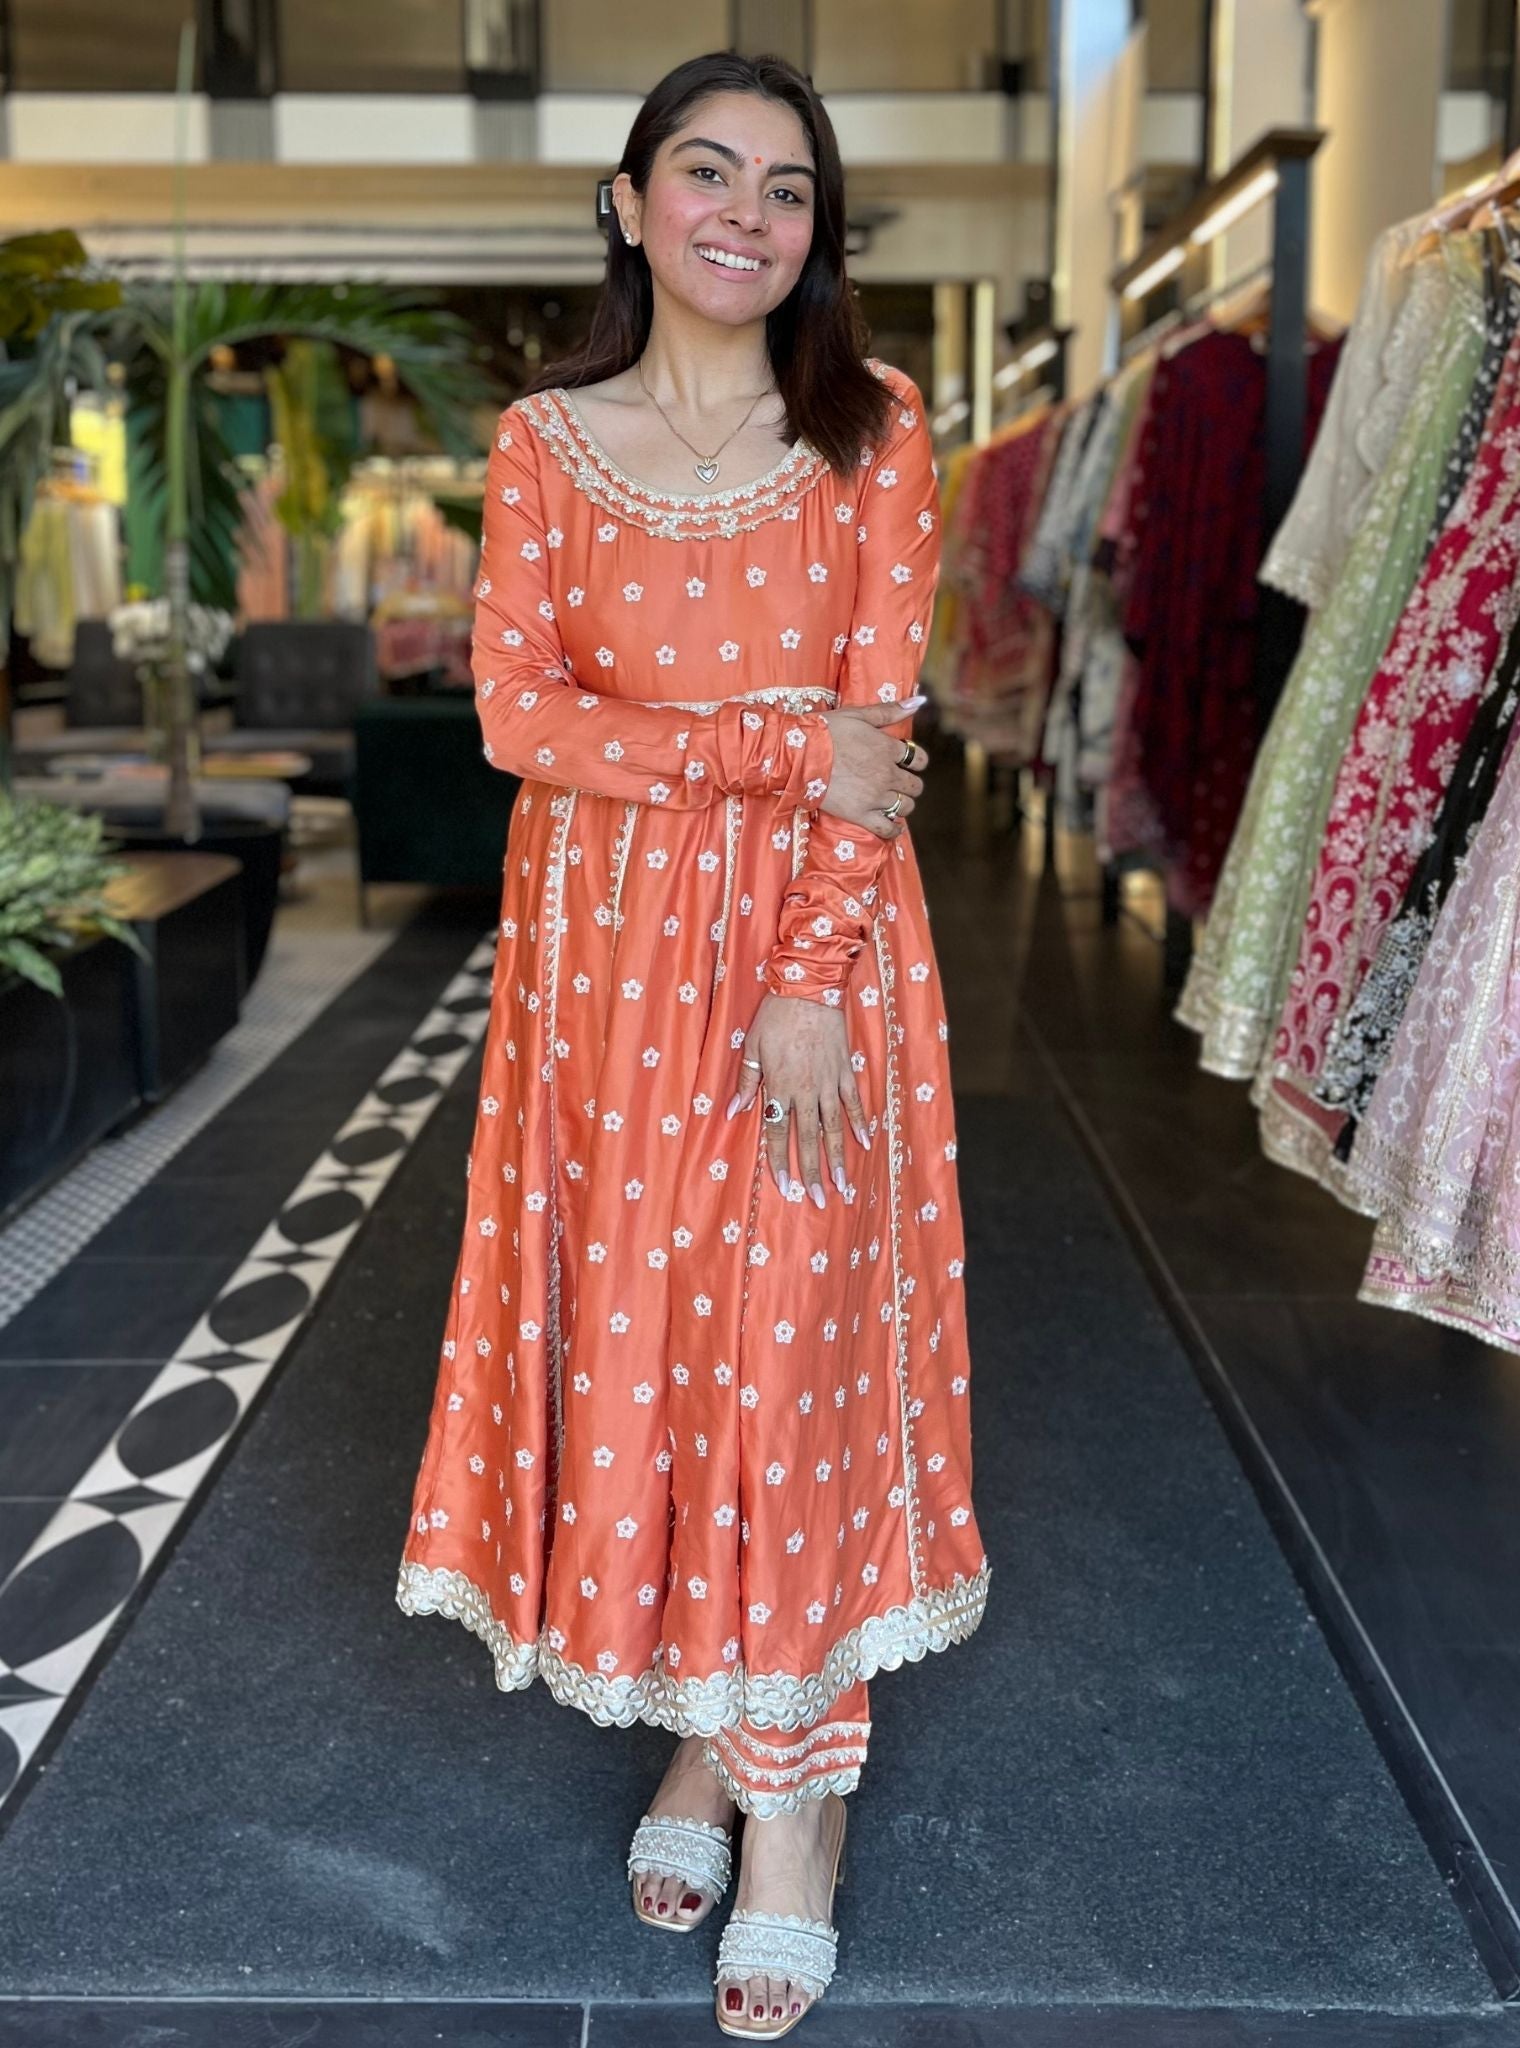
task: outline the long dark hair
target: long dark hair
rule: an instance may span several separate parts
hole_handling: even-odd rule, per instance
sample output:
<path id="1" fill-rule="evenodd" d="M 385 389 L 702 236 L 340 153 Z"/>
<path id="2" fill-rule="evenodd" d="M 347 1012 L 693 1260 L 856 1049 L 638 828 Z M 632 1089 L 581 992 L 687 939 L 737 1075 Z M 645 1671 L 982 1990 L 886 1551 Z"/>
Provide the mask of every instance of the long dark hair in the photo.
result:
<path id="1" fill-rule="evenodd" d="M 699 101 L 723 92 L 750 93 L 782 103 L 794 111 L 807 137 L 817 175 L 813 238 L 803 269 L 787 298 L 767 315 L 767 347 L 773 374 L 786 406 L 786 439 L 806 438 L 838 473 L 848 473 L 885 434 L 892 395 L 864 361 L 869 336 L 846 273 L 844 175 L 832 122 L 807 77 L 780 57 L 717 52 L 691 59 L 670 71 L 647 95 L 630 129 L 619 166 L 639 192 L 645 190 L 656 153 Z M 653 313 L 653 280 L 643 245 L 627 245 L 613 215 L 606 276 L 584 346 L 536 375 L 529 390 L 602 381 L 634 364 L 646 345 Z"/>

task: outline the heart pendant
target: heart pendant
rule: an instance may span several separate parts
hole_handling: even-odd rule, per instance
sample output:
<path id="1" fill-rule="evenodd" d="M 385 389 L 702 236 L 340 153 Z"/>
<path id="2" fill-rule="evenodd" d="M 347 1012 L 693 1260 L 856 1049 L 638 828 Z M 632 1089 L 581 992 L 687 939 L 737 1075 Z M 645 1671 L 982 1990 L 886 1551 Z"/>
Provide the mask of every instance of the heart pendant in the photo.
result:
<path id="1" fill-rule="evenodd" d="M 698 461 L 694 466 L 696 474 L 702 481 L 710 483 L 717 476 L 719 466 L 717 459 L 705 461 Z"/>

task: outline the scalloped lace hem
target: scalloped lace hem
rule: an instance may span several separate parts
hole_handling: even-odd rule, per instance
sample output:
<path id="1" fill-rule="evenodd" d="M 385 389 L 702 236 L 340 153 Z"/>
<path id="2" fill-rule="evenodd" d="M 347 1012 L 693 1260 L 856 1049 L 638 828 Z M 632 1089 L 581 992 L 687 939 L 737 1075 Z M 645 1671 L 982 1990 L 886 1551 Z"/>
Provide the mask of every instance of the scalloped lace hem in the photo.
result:
<path id="1" fill-rule="evenodd" d="M 518 1640 L 493 1613 L 486 1592 L 460 1571 L 429 1567 L 403 1557 L 395 1597 L 404 1614 L 437 1614 L 458 1622 L 483 1642 L 492 1655 L 498 1690 L 521 1690 L 540 1677 L 558 1702 L 577 1707 L 600 1725 L 626 1727 L 642 1721 L 684 1736 L 710 1736 L 743 1720 L 788 1731 L 813 1723 L 850 1685 L 965 1640 L 982 1620 L 992 1569 L 985 1561 L 977 1573 L 872 1616 L 835 1641 L 817 1673 L 755 1672 L 738 1665 L 702 1679 L 677 1679 L 658 1663 L 637 1676 L 613 1678 L 585 1670 L 551 1648 L 544 1634 L 536 1642 Z"/>

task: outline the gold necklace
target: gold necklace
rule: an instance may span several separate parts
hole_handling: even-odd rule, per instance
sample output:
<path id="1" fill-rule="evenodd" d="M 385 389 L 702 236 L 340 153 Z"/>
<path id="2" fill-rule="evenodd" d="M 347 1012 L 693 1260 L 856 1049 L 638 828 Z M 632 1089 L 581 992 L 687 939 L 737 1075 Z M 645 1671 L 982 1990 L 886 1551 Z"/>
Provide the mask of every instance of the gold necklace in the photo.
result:
<path id="1" fill-rule="evenodd" d="M 711 483 L 719 472 L 719 454 L 747 423 L 761 398 L 777 388 L 774 384 L 758 393 L 740 422 L 711 455 L 705 455 L 680 432 L 644 380 L 640 358 L 635 365 L 640 384 L 670 429 L 698 459 L 693 465 L 696 475 L 705 483 Z"/>

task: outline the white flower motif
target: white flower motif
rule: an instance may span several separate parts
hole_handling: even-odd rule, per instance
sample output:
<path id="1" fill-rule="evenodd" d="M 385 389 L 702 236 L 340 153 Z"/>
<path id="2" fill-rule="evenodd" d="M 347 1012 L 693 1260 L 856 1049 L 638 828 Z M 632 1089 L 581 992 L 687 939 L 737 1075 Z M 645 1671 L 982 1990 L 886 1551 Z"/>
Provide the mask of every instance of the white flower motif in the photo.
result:
<path id="1" fill-rule="evenodd" d="M 854 520 L 855 510 L 853 503 L 837 502 L 834 507 L 834 515 L 839 524 L 849 524 Z"/>
<path id="2" fill-rule="evenodd" d="M 600 1241 L 595 1241 L 587 1246 L 587 1256 L 593 1263 L 600 1263 L 605 1261 L 608 1255 L 608 1247 Z"/>
<path id="3" fill-rule="evenodd" d="M 789 1553 L 796 1554 L 804 1547 L 805 1535 L 803 1529 L 799 1528 L 791 1533 L 786 1540 L 786 1548 Z"/>
<path id="4" fill-rule="evenodd" d="M 693 1299 L 693 1306 L 696 1314 L 701 1317 L 707 1317 L 711 1315 L 713 1305 L 710 1297 L 700 1293 Z"/>
<path id="5" fill-rule="evenodd" d="M 655 659 L 658 665 L 667 666 L 673 664 L 676 658 L 676 649 L 668 644 L 664 644 L 655 650 Z"/>
<path id="6" fill-rule="evenodd" d="M 828 579 L 828 568 L 823 562 L 813 562 L 809 566 L 807 571 L 810 581 L 819 584 L 825 583 Z"/>
<path id="7" fill-rule="evenodd" d="M 727 663 L 731 663 L 737 659 L 741 650 L 739 644 L 731 640 L 725 640 L 718 648 L 720 658 Z"/>
<path id="8" fill-rule="evenodd" d="M 862 624 L 857 628 L 852 636 L 858 645 L 863 647 L 870 646 L 874 644 L 876 630 L 874 625 Z"/>
<path id="9" fill-rule="evenodd" d="M 597 527 L 597 538 L 599 542 L 610 543 L 616 538 L 617 529 L 614 522 L 605 522 Z"/>
<path id="10" fill-rule="evenodd" d="M 893 564 L 890 574 L 892 582 L 900 585 L 912 580 L 913 572 L 911 567 L 901 563 Z"/>
<path id="11" fill-rule="evenodd" d="M 688 1004 L 695 1003 L 700 992 L 696 985 L 688 980 L 679 985 L 677 992 L 679 1000 L 683 1003 Z"/>
<path id="12" fill-rule="evenodd" d="M 531 1469 L 535 1462 L 535 1455 L 532 1451 L 521 1447 L 515 1454 L 515 1463 L 521 1469 Z"/>
<path id="13" fill-rule="evenodd" d="M 767 1484 L 778 1485 L 783 1482 L 786 1476 L 786 1469 L 780 1462 L 772 1462 L 765 1470 L 765 1479 Z"/>
<path id="14" fill-rule="evenodd" d="M 610 1467 L 614 1461 L 615 1453 L 610 1447 L 603 1445 L 595 1448 L 593 1452 L 593 1462 L 597 1467 L 604 1468 Z"/>
<path id="15" fill-rule="evenodd" d="M 633 1517 L 624 1516 L 615 1525 L 615 1529 L 618 1536 L 624 1539 L 630 1539 L 636 1534 L 639 1525 Z"/>
<path id="16" fill-rule="evenodd" d="M 875 480 L 879 486 L 885 489 L 895 486 L 898 480 L 897 472 L 894 468 L 886 467 L 878 472 Z"/>
<path id="17" fill-rule="evenodd" d="M 801 634 L 797 629 L 789 627 L 780 632 L 779 636 L 780 644 L 784 649 L 793 650 L 800 646 Z"/>
<path id="18" fill-rule="evenodd" d="M 567 601 L 572 608 L 580 606 L 583 602 L 585 594 L 583 587 L 579 586 L 572 586 L 567 592 Z"/>
<path id="19" fill-rule="evenodd" d="M 447 1511 L 441 1508 L 436 1508 L 429 1511 L 428 1520 L 431 1527 L 440 1529 L 449 1525 L 449 1516 Z"/>
<path id="20" fill-rule="evenodd" d="M 811 1390 L 806 1390 L 798 1398 L 799 1411 L 804 1415 L 811 1412 L 814 1398 Z"/>
<path id="21" fill-rule="evenodd" d="M 597 1583 L 593 1577 L 586 1575 L 580 1581 L 580 1590 L 583 1596 L 589 1599 L 595 1597 L 599 1589 Z"/>
<path id="22" fill-rule="evenodd" d="M 874 1562 L 867 1562 L 861 1569 L 861 1580 L 868 1585 L 874 1585 L 879 1577 L 879 1568 Z"/>
<path id="23" fill-rule="evenodd" d="M 831 1477 L 832 1467 L 830 1461 L 822 1458 L 815 1467 L 815 1478 L 821 1482 L 826 1481 Z"/>
<path id="24" fill-rule="evenodd" d="M 704 1599 L 708 1591 L 708 1582 L 696 1574 L 687 1579 L 687 1589 L 692 1599 Z"/>
<path id="25" fill-rule="evenodd" d="M 693 577 L 686 582 L 686 594 L 692 598 L 701 598 L 705 593 L 705 583 L 701 578 Z"/>
<path id="26" fill-rule="evenodd" d="M 572 1382 L 573 1390 L 580 1394 L 584 1395 L 590 1392 L 592 1385 L 591 1377 L 583 1372 L 578 1372 L 573 1377 Z"/>
<path id="27" fill-rule="evenodd" d="M 609 1329 L 614 1334 L 625 1334 L 631 1324 L 631 1320 L 627 1313 L 622 1311 L 616 1311 L 609 1317 Z"/>
<path id="28" fill-rule="evenodd" d="M 773 1328 L 773 1335 L 778 1343 L 786 1344 L 791 1342 L 796 1333 L 795 1326 L 783 1319 L 775 1324 Z"/>
<path id="29" fill-rule="evenodd" d="M 602 1122 L 605 1129 L 614 1133 L 622 1128 L 624 1120 L 622 1114 L 614 1110 L 609 1110 L 603 1113 Z"/>
<path id="30" fill-rule="evenodd" d="M 530 562 L 538 560 L 542 552 L 537 543 L 531 539 L 527 539 L 522 543 L 520 551 L 522 558 Z"/>
<path id="31" fill-rule="evenodd" d="M 658 803 L 664 802 L 670 793 L 670 786 L 663 782 L 657 782 L 649 786 L 649 794 L 651 802 Z"/>
<path id="32" fill-rule="evenodd" d="M 675 1136 L 681 1131 L 681 1118 L 669 1113 L 661 1117 L 660 1126 L 662 1134 L 668 1136 Z"/>
<path id="33" fill-rule="evenodd" d="M 653 1385 L 645 1381 L 638 1384 L 632 1391 L 633 1398 L 638 1405 L 648 1405 L 653 1402 L 655 1394 Z"/>
<path id="34" fill-rule="evenodd" d="M 644 984 L 635 978 L 630 978 L 620 983 L 621 993 L 627 1000 L 638 1000 L 644 992 Z"/>
<path id="35" fill-rule="evenodd" d="M 772 1611 L 765 1603 L 757 1601 L 750 1603 L 747 1609 L 748 1618 L 751 1622 L 764 1625 L 771 1617 Z"/>
<path id="36" fill-rule="evenodd" d="M 488 1217 L 480 1219 L 479 1228 L 479 1234 L 486 1238 L 494 1238 L 499 1232 L 499 1225 L 495 1218 Z"/>
<path id="37" fill-rule="evenodd" d="M 600 666 L 604 668 L 609 668 L 613 666 L 615 661 L 615 656 L 612 650 L 604 646 L 598 648 L 595 653 L 595 658 Z"/>
<path id="38" fill-rule="evenodd" d="M 811 1602 L 806 1610 L 806 1617 L 809 1622 L 815 1625 L 822 1623 L 826 1617 L 826 1608 L 823 1602 L 815 1600 Z"/>
<path id="39" fill-rule="evenodd" d="M 725 1503 L 716 1508 L 713 1513 L 713 1518 L 716 1524 L 723 1527 L 732 1526 L 737 1517 L 737 1510 L 733 1505 Z"/>
<path id="40" fill-rule="evenodd" d="M 526 1341 L 536 1341 L 541 1334 L 541 1327 L 535 1320 L 520 1322 L 519 1329 L 520 1336 Z"/>
<path id="41" fill-rule="evenodd" d="M 625 1198 L 629 1200 L 639 1200 L 644 1190 L 644 1185 L 640 1180 L 634 1178 L 626 1182 L 624 1189 Z"/>
<path id="42" fill-rule="evenodd" d="M 709 1164 L 709 1176 L 715 1181 L 721 1181 L 726 1180 L 728 1173 L 728 1162 L 724 1160 L 715 1160 Z"/>
<path id="43" fill-rule="evenodd" d="M 654 1604 L 658 1596 L 657 1588 L 652 1583 L 646 1583 L 638 1589 L 638 1601 L 641 1606 L 650 1606 Z"/>
<path id="44" fill-rule="evenodd" d="M 577 1519 L 577 1511 L 573 1502 L 565 1501 L 561 1509 L 561 1520 L 567 1524 L 574 1524 Z"/>
<path id="45" fill-rule="evenodd" d="M 660 1058 L 660 1053 L 657 1047 L 651 1046 L 645 1048 L 641 1056 L 641 1064 L 646 1068 L 652 1068 L 658 1065 Z"/>

